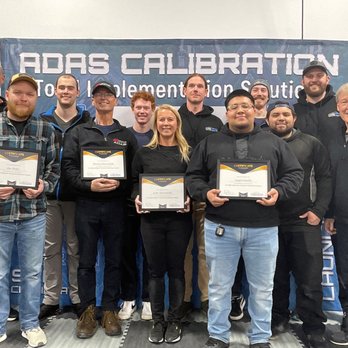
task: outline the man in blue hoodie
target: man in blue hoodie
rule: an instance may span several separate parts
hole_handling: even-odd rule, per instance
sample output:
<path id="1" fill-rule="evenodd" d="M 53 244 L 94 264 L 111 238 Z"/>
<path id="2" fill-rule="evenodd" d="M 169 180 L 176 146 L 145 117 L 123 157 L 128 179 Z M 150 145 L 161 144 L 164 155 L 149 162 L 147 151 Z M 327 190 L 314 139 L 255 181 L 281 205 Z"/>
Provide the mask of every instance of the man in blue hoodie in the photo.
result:
<path id="1" fill-rule="evenodd" d="M 41 305 L 39 319 L 43 319 L 55 314 L 59 308 L 59 302 L 62 285 L 62 249 L 64 230 L 65 230 L 68 260 L 69 280 L 69 295 L 75 310 L 78 311 L 80 301 L 78 293 L 77 278 L 77 271 L 79 258 L 78 245 L 75 229 L 75 197 L 73 188 L 68 186 L 64 177 L 62 176 L 54 192 L 48 196 L 47 215 L 47 222 L 45 243 L 44 266 L 44 295 L 43 304 Z M 60 159 L 62 158 L 63 150 L 63 140 L 66 133 L 75 126 L 90 120 L 89 112 L 77 106 L 77 99 L 80 93 L 78 83 L 75 77 L 69 74 L 64 74 L 57 77 L 55 88 L 55 94 L 57 98 L 57 104 L 39 116 L 47 121 L 53 126 L 60 145 Z"/>

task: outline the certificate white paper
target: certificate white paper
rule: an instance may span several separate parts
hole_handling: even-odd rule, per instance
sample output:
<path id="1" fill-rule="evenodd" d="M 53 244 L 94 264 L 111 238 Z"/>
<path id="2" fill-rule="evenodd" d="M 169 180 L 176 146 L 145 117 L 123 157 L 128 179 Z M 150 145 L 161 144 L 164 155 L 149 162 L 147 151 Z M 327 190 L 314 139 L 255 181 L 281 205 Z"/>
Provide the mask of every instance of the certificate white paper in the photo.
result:
<path id="1" fill-rule="evenodd" d="M 184 209 L 185 195 L 184 175 L 174 175 L 162 174 L 150 175 L 142 174 L 140 177 L 140 199 L 142 203 L 142 210 L 175 210 Z"/>
<path id="2" fill-rule="evenodd" d="M 22 149 L 10 149 L 0 148 L 0 186 L 9 186 L 17 188 L 32 188 L 36 189 L 38 185 L 39 163 L 40 154 L 39 151 L 30 151 Z"/>
<path id="3" fill-rule="evenodd" d="M 82 175 L 82 179 L 88 180 L 92 180 L 98 178 L 125 179 L 126 177 L 125 156 L 124 151 L 116 149 L 104 148 L 83 148 L 81 155 L 81 162 L 82 166 L 81 171 Z"/>
<path id="4" fill-rule="evenodd" d="M 267 194 L 270 188 L 270 166 L 269 161 L 248 161 L 245 160 L 241 161 L 218 161 L 218 175 L 217 179 L 218 187 L 221 191 L 219 195 L 221 197 L 226 197 L 238 199 L 249 199 L 254 200 L 267 197 Z"/>

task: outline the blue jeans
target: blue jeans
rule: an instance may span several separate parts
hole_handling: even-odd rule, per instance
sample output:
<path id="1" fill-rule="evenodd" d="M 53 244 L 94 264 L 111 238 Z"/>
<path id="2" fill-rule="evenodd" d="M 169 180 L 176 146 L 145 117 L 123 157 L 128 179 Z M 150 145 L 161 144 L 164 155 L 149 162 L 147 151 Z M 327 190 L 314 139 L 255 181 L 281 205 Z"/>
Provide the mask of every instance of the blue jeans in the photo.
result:
<path id="1" fill-rule="evenodd" d="M 6 332 L 6 324 L 10 308 L 10 295 L 9 282 L 12 250 L 15 238 L 17 236 L 17 247 L 18 251 L 19 265 L 21 272 L 21 291 L 19 299 L 19 314 L 21 330 L 25 331 L 39 326 L 38 318 L 41 300 L 41 281 L 43 256 L 46 224 L 46 218 L 45 214 L 40 214 L 31 219 L 12 222 L 1 222 L 0 225 L 0 336 Z"/>
<path id="2" fill-rule="evenodd" d="M 228 319 L 231 308 L 231 291 L 241 252 L 243 256 L 249 287 L 248 311 L 251 317 L 251 328 L 249 332 L 249 339 L 251 344 L 268 342 L 271 335 L 271 322 L 273 282 L 278 248 L 278 227 L 256 228 L 248 228 L 228 226 L 224 225 L 225 231 L 223 236 L 219 237 L 215 235 L 217 224 L 205 219 L 205 234 L 206 256 L 209 273 L 209 285 L 208 289 L 209 297 L 208 326 L 209 336 L 229 343 L 230 329 L 230 323 Z"/>

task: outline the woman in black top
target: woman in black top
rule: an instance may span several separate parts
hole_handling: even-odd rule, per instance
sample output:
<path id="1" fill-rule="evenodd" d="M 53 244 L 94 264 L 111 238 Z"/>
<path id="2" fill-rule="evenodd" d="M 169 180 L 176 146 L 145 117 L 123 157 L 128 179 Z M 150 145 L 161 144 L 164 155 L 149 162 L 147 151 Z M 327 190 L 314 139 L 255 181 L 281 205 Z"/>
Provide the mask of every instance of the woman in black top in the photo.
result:
<path id="1" fill-rule="evenodd" d="M 189 147 L 181 132 L 181 118 L 176 109 L 169 105 L 162 105 L 157 108 L 154 114 L 154 136 L 148 145 L 138 150 L 134 158 L 132 171 L 134 183 L 134 193 L 137 212 L 141 214 L 141 231 L 148 262 L 150 280 L 149 281 L 149 293 L 154 324 L 149 335 L 149 341 L 153 343 L 160 343 L 164 341 L 171 343 L 178 342 L 181 338 L 181 325 L 178 310 L 183 300 L 185 286 L 184 275 L 184 260 L 185 254 L 192 229 L 192 220 L 189 211 L 189 197 L 185 203 L 185 209 L 181 211 L 155 211 L 145 214 L 142 210 L 142 204 L 139 198 L 139 174 L 164 174 L 185 173 L 189 156 Z M 167 323 L 164 318 L 164 305 L 165 287 L 164 276 L 167 271 L 169 282 L 169 305 Z"/>

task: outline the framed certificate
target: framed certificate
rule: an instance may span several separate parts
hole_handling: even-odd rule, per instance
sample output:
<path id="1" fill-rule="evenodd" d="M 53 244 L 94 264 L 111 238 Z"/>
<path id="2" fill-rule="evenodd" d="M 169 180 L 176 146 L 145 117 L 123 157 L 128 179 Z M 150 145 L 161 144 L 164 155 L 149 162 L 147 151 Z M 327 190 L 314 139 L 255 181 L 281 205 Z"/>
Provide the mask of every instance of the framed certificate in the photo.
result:
<path id="1" fill-rule="evenodd" d="M 241 160 L 235 161 L 223 161 L 219 160 L 217 166 L 217 188 L 221 191 L 219 195 L 220 197 L 224 197 L 236 199 L 256 200 L 262 198 L 266 198 L 267 194 L 270 189 L 270 161 L 264 161 Z"/>
<path id="2" fill-rule="evenodd" d="M 184 209 L 185 195 L 184 174 L 141 174 L 139 178 L 140 188 L 140 199 L 142 203 L 142 210 L 157 211 L 165 210 L 167 211 Z"/>
<path id="3" fill-rule="evenodd" d="M 81 149 L 81 176 L 83 180 L 92 180 L 98 178 L 121 179 L 126 179 L 126 175 L 125 154 L 123 150 L 108 148 L 97 148 L 87 147 Z"/>
<path id="4" fill-rule="evenodd" d="M 40 151 L 32 150 L 4 148 L 0 148 L 0 186 L 9 186 L 17 188 L 30 188 L 37 189 L 39 177 Z"/>

